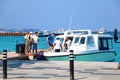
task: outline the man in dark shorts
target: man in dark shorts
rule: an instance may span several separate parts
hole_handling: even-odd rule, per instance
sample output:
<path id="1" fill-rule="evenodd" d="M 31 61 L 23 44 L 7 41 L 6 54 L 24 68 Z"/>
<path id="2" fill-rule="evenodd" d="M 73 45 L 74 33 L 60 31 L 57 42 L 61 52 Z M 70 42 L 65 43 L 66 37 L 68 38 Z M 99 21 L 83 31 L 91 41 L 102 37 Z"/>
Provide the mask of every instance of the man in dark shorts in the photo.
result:
<path id="1" fill-rule="evenodd" d="M 54 33 L 51 33 L 46 39 L 50 47 L 49 51 L 52 51 L 53 49 L 54 36 Z"/>

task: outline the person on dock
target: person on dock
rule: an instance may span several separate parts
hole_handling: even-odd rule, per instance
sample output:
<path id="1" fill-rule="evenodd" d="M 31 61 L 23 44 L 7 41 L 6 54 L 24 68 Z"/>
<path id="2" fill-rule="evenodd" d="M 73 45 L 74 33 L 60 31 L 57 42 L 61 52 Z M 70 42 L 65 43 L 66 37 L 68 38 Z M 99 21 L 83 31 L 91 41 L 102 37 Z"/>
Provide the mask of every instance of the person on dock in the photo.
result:
<path id="1" fill-rule="evenodd" d="M 31 31 L 30 33 L 30 42 L 31 40 L 30 45 L 30 51 L 32 50 L 33 42 L 32 44 L 33 40 L 32 42 L 33 33 Z"/>
<path id="2" fill-rule="evenodd" d="M 54 36 L 54 33 L 52 33 L 47 37 L 46 38 L 46 39 L 50 47 L 51 48 L 47 51 L 52 51 L 53 49 Z"/>
<path id="3" fill-rule="evenodd" d="M 56 38 L 56 41 L 54 43 L 54 51 L 56 52 L 60 52 L 62 49 L 62 44 L 59 38 Z"/>
<path id="4" fill-rule="evenodd" d="M 31 33 L 29 32 L 25 35 L 24 40 L 25 38 L 25 53 L 30 53 L 31 51 L 31 41 L 32 37 L 31 39 Z"/>
<path id="5" fill-rule="evenodd" d="M 37 52 L 37 46 L 39 41 L 38 32 L 35 32 L 35 33 L 32 37 L 33 51 L 32 51 L 34 54 L 34 50 L 36 54 Z"/>

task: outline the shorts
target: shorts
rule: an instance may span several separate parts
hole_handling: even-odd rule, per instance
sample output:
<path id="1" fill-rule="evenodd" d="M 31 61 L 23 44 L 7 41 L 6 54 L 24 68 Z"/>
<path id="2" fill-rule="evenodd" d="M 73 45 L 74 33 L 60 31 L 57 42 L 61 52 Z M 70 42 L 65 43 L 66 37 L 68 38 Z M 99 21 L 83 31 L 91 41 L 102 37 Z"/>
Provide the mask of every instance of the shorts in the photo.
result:
<path id="1" fill-rule="evenodd" d="M 60 52 L 60 49 L 55 49 L 55 52 Z"/>
<path id="2" fill-rule="evenodd" d="M 49 43 L 49 46 L 52 47 L 53 47 L 53 44 Z"/>

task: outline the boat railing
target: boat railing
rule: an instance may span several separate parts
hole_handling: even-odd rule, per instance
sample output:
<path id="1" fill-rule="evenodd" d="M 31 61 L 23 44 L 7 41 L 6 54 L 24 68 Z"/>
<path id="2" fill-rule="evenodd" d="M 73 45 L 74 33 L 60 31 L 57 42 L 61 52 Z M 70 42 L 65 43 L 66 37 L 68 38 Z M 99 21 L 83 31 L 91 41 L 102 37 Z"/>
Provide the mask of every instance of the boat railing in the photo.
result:
<path id="1" fill-rule="evenodd" d="M 92 34 L 91 30 L 68 30 L 64 32 L 64 35 L 68 35 L 75 34 L 73 35 L 77 34 L 75 35 L 87 34 Z"/>

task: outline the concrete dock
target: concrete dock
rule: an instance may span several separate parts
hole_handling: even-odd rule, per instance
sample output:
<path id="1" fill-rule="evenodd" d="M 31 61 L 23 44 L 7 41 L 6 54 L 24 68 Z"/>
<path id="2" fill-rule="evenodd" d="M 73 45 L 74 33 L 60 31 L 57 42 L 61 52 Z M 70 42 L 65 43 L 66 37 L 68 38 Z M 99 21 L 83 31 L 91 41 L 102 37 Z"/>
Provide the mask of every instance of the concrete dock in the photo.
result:
<path id="1" fill-rule="evenodd" d="M 23 60 L 25 61 L 21 60 L 17 60 L 19 61 L 8 61 L 8 79 L 5 80 L 70 80 L 69 61 L 33 61 L 25 60 L 27 61 Z M 74 77 L 75 79 L 73 80 L 120 80 L 120 71 L 118 68 L 117 70 L 118 62 L 85 62 L 75 61 L 74 64 Z M 2 77 L 3 77 L 2 68 L 2 61 L 0 61 L 0 79 L 3 80 Z"/>

